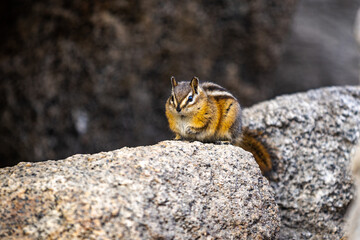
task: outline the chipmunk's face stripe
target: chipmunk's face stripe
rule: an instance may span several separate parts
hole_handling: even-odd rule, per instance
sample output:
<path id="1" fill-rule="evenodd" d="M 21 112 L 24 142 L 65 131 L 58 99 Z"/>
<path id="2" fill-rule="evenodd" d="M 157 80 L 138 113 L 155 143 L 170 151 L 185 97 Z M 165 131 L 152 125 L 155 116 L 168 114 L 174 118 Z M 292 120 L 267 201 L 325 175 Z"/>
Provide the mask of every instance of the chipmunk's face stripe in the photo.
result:
<path id="1" fill-rule="evenodd" d="M 174 94 L 172 94 L 169 99 L 170 106 L 171 105 L 173 105 L 175 107 L 177 104 L 177 100 Z"/>
<path id="2" fill-rule="evenodd" d="M 183 108 L 187 106 L 191 106 L 192 105 L 196 102 L 198 95 L 198 94 L 193 95 L 193 92 L 189 92 L 183 99 L 181 102 L 180 107 Z M 190 95 L 192 98 L 192 99 L 190 102 L 189 99 Z"/>

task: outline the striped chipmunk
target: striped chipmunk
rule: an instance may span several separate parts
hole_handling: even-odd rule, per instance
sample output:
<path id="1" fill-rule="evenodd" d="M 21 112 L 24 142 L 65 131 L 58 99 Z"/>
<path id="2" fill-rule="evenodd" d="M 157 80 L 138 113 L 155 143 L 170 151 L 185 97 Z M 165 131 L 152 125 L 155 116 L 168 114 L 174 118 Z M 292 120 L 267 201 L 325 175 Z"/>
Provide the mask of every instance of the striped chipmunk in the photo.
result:
<path id="1" fill-rule="evenodd" d="M 242 129 L 242 112 L 240 104 L 232 94 L 222 87 L 214 83 L 208 82 L 199 83 L 199 78 L 195 77 L 190 81 L 177 82 L 173 76 L 171 80 L 172 89 L 171 94 L 166 103 L 166 115 L 171 131 L 175 133 L 175 140 L 195 140 L 203 142 L 227 142 L 239 146 L 253 154 L 263 174 L 266 174 L 271 171 L 272 165 L 268 148 L 265 144 L 256 139 L 256 133 L 246 129 Z"/>

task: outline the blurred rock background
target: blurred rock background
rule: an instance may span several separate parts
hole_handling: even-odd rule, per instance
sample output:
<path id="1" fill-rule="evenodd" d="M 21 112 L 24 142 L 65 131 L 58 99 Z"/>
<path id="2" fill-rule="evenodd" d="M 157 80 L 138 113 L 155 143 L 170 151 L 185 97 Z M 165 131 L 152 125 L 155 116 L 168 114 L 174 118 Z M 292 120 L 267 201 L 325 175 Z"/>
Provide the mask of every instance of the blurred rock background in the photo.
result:
<path id="1" fill-rule="evenodd" d="M 360 0 L 212 0 L 208 1 L 112 0 L 99 1 L 63 0 L 44 1 L 16 0 L 7 0 L 0 3 L 0 26 L 1 30 L 0 47 L 0 166 L 13 165 L 20 161 L 37 161 L 63 158 L 76 153 L 91 153 L 116 149 L 125 146 L 152 144 L 158 141 L 171 138 L 164 113 L 164 104 L 169 94 L 170 86 L 169 78 L 172 74 L 179 80 L 189 80 L 195 75 L 204 80 L 217 82 L 232 91 L 245 107 L 277 95 L 330 85 L 358 84 L 358 52 L 353 36 L 353 23 Z"/>

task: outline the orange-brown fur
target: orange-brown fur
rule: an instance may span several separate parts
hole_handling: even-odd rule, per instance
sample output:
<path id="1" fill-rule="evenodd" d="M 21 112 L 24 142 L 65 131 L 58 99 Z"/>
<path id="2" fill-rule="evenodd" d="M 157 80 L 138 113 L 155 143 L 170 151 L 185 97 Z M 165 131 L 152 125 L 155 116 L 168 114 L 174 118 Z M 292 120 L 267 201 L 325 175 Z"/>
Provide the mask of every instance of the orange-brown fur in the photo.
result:
<path id="1" fill-rule="evenodd" d="M 198 81 L 195 77 L 191 83 L 187 82 L 173 83 L 177 86 L 173 86 L 173 94 L 168 100 L 166 106 L 166 114 L 169 124 L 170 129 L 176 134 L 176 139 L 198 140 L 207 142 L 222 141 L 227 141 L 234 142 L 241 132 L 241 109 L 239 104 L 235 98 L 230 94 L 220 97 L 216 96 L 211 96 L 212 92 L 207 90 L 202 86 L 208 86 L 219 89 L 214 92 L 221 94 L 223 90 L 219 90 L 221 87 L 215 84 L 209 83 L 198 85 Z M 193 105 L 188 104 L 178 112 L 177 107 L 181 107 L 187 99 L 186 98 L 191 91 L 193 93 L 196 103 Z M 181 97 L 176 94 L 177 89 L 175 88 L 180 85 L 186 93 L 178 93 Z M 171 104 L 171 98 L 176 100 Z M 237 122 L 240 126 L 234 126 Z M 190 85 L 192 82 L 195 86 Z"/>
<path id="2" fill-rule="evenodd" d="M 263 173 L 271 170 L 271 161 L 267 149 L 247 131 L 242 132 L 241 119 L 242 115 L 240 105 L 235 97 L 225 89 L 218 85 L 213 83 L 207 82 L 200 84 L 198 78 L 194 77 L 190 82 L 177 82 L 174 77 L 171 78 L 172 88 L 172 93 L 166 103 L 166 116 L 168 120 L 170 129 L 176 134 L 175 139 L 196 140 L 204 142 L 208 142 L 227 141 L 233 144 L 241 147 L 248 151 L 252 152 Z"/>

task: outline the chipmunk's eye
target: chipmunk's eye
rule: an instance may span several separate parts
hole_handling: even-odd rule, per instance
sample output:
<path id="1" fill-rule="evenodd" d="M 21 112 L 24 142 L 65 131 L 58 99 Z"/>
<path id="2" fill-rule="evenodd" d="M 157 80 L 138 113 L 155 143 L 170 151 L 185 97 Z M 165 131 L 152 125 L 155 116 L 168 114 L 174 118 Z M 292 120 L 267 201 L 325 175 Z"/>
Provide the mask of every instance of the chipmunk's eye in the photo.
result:
<path id="1" fill-rule="evenodd" d="M 174 98 L 175 97 L 171 96 L 171 102 L 174 102 Z"/>
<path id="2" fill-rule="evenodd" d="M 192 102 L 193 98 L 193 96 L 191 94 L 188 98 L 188 102 Z"/>

